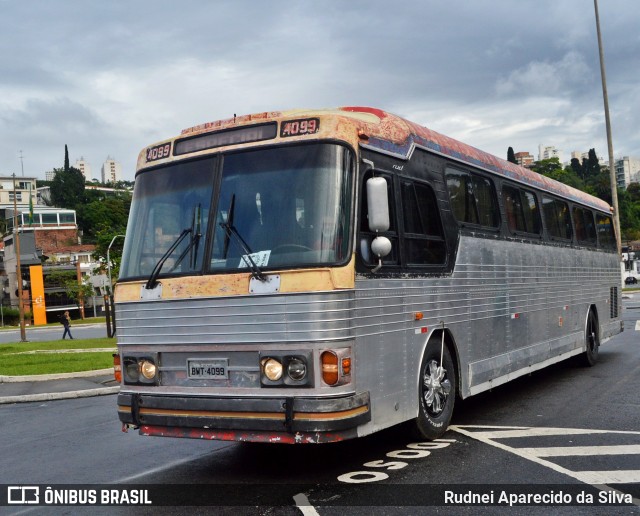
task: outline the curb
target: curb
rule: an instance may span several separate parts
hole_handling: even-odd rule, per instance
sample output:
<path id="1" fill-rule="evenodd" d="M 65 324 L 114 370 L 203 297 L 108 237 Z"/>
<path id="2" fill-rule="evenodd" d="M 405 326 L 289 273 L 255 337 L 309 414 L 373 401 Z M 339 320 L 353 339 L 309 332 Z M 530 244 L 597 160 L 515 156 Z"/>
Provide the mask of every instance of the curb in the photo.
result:
<path id="1" fill-rule="evenodd" d="M 106 395 L 117 393 L 120 389 L 120 385 L 108 387 L 98 387 L 94 389 L 86 389 L 70 391 L 9 396 L 0 396 L 0 405 L 27 402 L 33 402 L 81 398 Z M 106 369 L 68 373 L 47 374 L 43 375 L 11 376 L 0 376 L 0 384 L 5 383 L 18 383 L 37 382 L 78 378 L 88 378 L 106 375 L 113 375 L 114 371 L 112 367 Z"/>
<path id="2" fill-rule="evenodd" d="M 25 402 L 48 401 L 54 400 L 71 399 L 97 396 L 113 394 L 119 392 L 121 386 L 115 386 L 113 387 L 109 387 L 85 390 L 73 391 L 54 393 L 47 393 L 27 395 L 0 397 L 0 405 Z"/>
<path id="3" fill-rule="evenodd" d="M 41 375 L 9 376 L 0 376 L 0 383 L 11 383 L 34 382 L 54 380 L 74 378 L 78 378 L 100 376 L 114 373 L 114 368 L 108 368 L 106 369 L 96 370 L 66 373 L 47 374 Z"/>

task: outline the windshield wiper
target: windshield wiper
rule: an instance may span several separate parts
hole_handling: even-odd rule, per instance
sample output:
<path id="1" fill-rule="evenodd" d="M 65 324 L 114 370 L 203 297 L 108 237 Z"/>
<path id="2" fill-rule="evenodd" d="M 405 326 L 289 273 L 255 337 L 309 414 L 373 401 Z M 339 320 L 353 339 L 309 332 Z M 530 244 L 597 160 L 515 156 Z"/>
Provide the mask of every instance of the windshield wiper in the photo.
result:
<path id="1" fill-rule="evenodd" d="M 201 239 L 201 206 L 199 203 L 194 209 L 191 228 L 192 228 L 192 234 L 191 239 L 188 245 L 177 260 L 171 270 L 171 271 L 175 270 L 189 253 L 191 252 L 189 263 L 191 269 L 195 269 L 196 265 L 200 239 Z"/>
<path id="2" fill-rule="evenodd" d="M 149 290 L 154 288 L 157 284 L 157 278 L 160 273 L 163 266 L 166 261 L 169 257 L 184 239 L 188 234 L 192 233 L 192 228 L 184 228 L 180 234 L 171 246 L 167 250 L 162 256 L 154 268 L 144 288 Z"/>
<path id="3" fill-rule="evenodd" d="M 226 236 L 224 252 L 225 259 L 228 251 L 230 237 L 233 235 L 245 254 L 240 258 L 251 268 L 253 277 L 261 281 L 267 281 L 267 278 L 252 258 L 251 256 L 252 252 L 248 245 L 233 225 L 233 221 L 235 205 L 235 194 L 233 194 L 231 199 L 230 206 L 227 216 L 227 220 L 218 224 L 225 230 Z"/>

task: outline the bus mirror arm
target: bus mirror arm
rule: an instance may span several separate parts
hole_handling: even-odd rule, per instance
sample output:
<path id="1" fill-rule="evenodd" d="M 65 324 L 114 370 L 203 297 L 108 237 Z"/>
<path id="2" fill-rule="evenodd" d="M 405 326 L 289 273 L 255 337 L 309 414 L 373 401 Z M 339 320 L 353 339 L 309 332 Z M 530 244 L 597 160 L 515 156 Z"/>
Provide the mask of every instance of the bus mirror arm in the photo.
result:
<path id="1" fill-rule="evenodd" d="M 391 241 L 386 237 L 382 236 L 378 236 L 371 242 L 371 249 L 374 254 L 378 257 L 378 264 L 372 269 L 371 273 L 376 273 L 382 266 L 382 258 L 388 255 L 391 251 L 392 246 Z"/>

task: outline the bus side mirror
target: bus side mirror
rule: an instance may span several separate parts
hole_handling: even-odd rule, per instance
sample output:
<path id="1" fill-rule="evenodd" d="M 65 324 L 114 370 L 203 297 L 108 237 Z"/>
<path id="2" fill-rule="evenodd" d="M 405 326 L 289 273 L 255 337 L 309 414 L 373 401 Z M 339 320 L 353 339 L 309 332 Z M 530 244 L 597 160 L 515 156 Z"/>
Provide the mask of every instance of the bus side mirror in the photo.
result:
<path id="1" fill-rule="evenodd" d="M 368 216 L 369 229 L 377 233 L 388 230 L 390 226 L 389 208 L 387 190 L 387 183 L 385 179 L 381 177 L 372 177 L 366 182 L 367 194 Z M 392 245 L 389 239 L 383 236 L 376 236 L 371 244 L 371 249 L 374 255 L 378 256 L 378 265 L 371 271 L 375 273 L 382 267 L 382 258 L 391 252 Z"/>
<path id="2" fill-rule="evenodd" d="M 381 177 L 373 177 L 367 180 L 366 186 L 367 190 L 368 214 L 368 219 L 369 229 L 374 232 L 387 231 L 390 225 L 388 200 L 387 191 L 387 183 L 385 179 Z"/>

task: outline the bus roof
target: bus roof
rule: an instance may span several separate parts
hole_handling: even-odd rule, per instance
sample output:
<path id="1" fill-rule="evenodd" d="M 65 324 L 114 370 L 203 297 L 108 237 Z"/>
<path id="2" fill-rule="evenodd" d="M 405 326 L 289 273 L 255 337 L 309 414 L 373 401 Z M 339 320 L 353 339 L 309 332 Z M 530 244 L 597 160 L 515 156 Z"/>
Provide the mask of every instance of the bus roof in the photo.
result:
<path id="1" fill-rule="evenodd" d="M 424 148 L 462 163 L 477 167 L 495 174 L 589 206 L 608 213 L 612 212 L 609 204 L 602 200 L 579 190 L 537 173 L 525 167 L 512 163 L 432 130 L 382 110 L 366 107 L 345 107 L 341 110 L 354 113 L 368 113 L 376 116 L 379 121 L 376 125 L 365 121 L 368 140 L 363 146 L 408 160 L 416 147 Z"/>
<path id="2" fill-rule="evenodd" d="M 359 131 L 360 145 L 365 148 L 395 156 L 401 159 L 409 159 L 416 147 L 426 149 L 454 160 L 559 196 L 608 213 L 612 212 L 609 204 L 602 200 L 579 190 L 542 175 L 522 166 L 512 163 L 398 116 L 379 109 L 368 107 L 342 107 L 335 109 L 276 111 L 245 115 L 200 125 L 183 130 L 181 135 L 185 136 L 243 125 L 269 121 L 276 119 L 298 118 L 302 116 L 337 117 L 346 117 Z"/>

